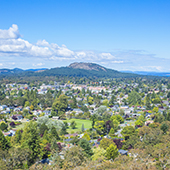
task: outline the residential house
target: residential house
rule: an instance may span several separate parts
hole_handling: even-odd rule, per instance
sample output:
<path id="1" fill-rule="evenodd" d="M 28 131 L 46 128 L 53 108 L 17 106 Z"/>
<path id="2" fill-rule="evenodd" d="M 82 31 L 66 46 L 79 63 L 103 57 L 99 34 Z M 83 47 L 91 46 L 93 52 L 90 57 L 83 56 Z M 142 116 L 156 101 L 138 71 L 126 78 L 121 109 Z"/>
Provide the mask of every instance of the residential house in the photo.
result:
<path id="1" fill-rule="evenodd" d="M 122 155 L 126 155 L 127 156 L 128 155 L 128 151 L 120 149 L 120 150 L 117 151 Z"/>
<path id="2" fill-rule="evenodd" d="M 0 110 L 3 110 L 7 108 L 7 106 L 5 105 L 1 105 L 0 108 Z"/>
<path id="3" fill-rule="evenodd" d="M 14 116 L 18 119 L 16 120 L 20 120 L 23 119 L 23 116 L 19 114 L 15 114 Z"/>

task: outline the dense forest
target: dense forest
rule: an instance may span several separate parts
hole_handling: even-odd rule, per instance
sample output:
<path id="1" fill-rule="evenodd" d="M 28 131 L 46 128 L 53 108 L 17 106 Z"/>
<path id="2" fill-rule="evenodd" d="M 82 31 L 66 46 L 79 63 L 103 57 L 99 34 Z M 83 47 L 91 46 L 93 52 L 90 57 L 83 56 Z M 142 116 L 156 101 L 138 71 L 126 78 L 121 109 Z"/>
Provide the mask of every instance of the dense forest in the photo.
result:
<path id="1" fill-rule="evenodd" d="M 74 67 L 64 67 L 47 69 L 43 70 L 41 69 L 37 71 L 36 70 L 32 71 L 28 70 L 25 71 L 20 69 L 14 69 L 10 70 L 8 69 L 4 69 L 0 70 L 0 78 L 13 77 L 30 77 L 37 76 L 35 77 L 53 76 L 58 76 L 79 77 L 83 77 L 102 78 L 114 78 L 123 77 L 121 78 L 130 77 L 139 77 L 139 75 L 130 73 L 124 73 L 114 70 L 105 68 L 99 65 L 90 63 L 83 63 L 86 66 L 84 67 L 77 67 L 82 64 L 82 63 L 78 63 L 78 66 Z M 87 67 L 91 69 L 89 69 L 85 68 Z"/>

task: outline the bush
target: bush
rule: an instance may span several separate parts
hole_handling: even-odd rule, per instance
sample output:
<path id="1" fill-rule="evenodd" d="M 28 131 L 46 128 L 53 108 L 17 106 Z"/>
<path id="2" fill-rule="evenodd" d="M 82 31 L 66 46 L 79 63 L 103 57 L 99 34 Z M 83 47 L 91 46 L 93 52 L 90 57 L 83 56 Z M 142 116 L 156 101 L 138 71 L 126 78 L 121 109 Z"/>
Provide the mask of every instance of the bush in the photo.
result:
<path id="1" fill-rule="evenodd" d="M 76 122 L 74 121 L 72 121 L 70 125 L 72 129 L 75 129 L 76 127 Z"/>
<path id="2" fill-rule="evenodd" d="M 4 122 L 1 122 L 0 127 L 0 128 L 2 131 L 7 130 L 8 126 L 9 125 Z"/>
<path id="3" fill-rule="evenodd" d="M 11 127 L 15 127 L 16 124 L 12 121 L 10 124 Z"/>

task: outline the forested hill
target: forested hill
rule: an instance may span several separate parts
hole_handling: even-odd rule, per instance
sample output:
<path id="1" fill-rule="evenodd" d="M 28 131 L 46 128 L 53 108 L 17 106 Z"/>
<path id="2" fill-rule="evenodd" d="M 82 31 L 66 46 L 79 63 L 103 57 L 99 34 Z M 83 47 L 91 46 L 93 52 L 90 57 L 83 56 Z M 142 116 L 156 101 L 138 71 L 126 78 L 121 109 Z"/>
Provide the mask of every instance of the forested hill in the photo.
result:
<path id="1" fill-rule="evenodd" d="M 26 70 L 26 71 L 23 70 L 18 72 L 14 72 L 8 71 L 8 74 L 4 74 L 0 73 L 0 77 L 3 78 L 1 77 L 15 76 L 19 77 L 42 76 L 61 76 L 80 77 L 91 77 L 102 78 L 106 78 L 129 77 L 137 77 L 140 75 L 129 73 L 123 73 L 115 70 L 109 69 L 108 69 L 97 64 L 91 63 L 73 63 L 66 67 L 53 68 L 49 69 L 36 71 L 30 71 Z"/>

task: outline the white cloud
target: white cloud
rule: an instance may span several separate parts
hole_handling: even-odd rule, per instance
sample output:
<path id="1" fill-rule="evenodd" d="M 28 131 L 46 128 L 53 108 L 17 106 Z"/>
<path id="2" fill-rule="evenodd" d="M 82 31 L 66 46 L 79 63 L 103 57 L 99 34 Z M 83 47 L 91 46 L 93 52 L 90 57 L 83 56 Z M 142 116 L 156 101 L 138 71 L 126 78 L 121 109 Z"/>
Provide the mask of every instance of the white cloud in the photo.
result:
<path id="1" fill-rule="evenodd" d="M 82 51 L 80 52 L 78 52 L 76 53 L 77 57 L 81 57 L 82 58 L 86 57 L 86 53 Z"/>
<path id="2" fill-rule="evenodd" d="M 106 59 L 114 59 L 115 57 L 109 53 L 102 53 L 100 54 L 101 58 Z"/>
<path id="3" fill-rule="evenodd" d="M 124 61 L 111 61 L 111 63 L 116 63 L 121 64 L 119 63 L 124 63 Z"/>
<path id="4" fill-rule="evenodd" d="M 44 63 L 39 63 L 35 64 L 31 64 L 34 66 L 42 66 L 46 64 Z"/>
<path id="5" fill-rule="evenodd" d="M 38 40 L 36 44 L 36 45 L 41 46 L 49 46 L 49 43 L 45 40 Z"/>
<path id="6" fill-rule="evenodd" d="M 0 29 L 0 39 L 16 39 L 20 37 L 19 30 L 18 31 L 18 26 L 15 24 L 13 24 L 12 27 L 11 26 L 8 30 L 4 30 Z"/>
<path id="7" fill-rule="evenodd" d="M 2 62 L 1 64 L 0 62 L 0 66 L 3 66 Z"/>
<path id="8" fill-rule="evenodd" d="M 13 62 L 9 64 L 14 65 L 17 63 Z"/>

